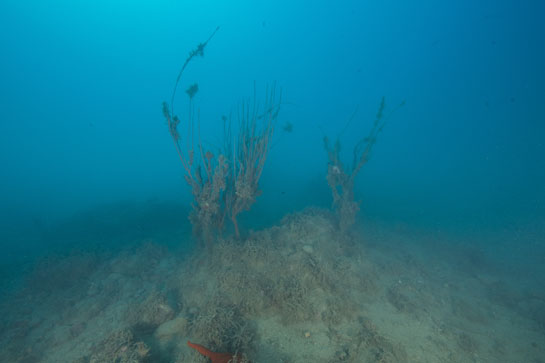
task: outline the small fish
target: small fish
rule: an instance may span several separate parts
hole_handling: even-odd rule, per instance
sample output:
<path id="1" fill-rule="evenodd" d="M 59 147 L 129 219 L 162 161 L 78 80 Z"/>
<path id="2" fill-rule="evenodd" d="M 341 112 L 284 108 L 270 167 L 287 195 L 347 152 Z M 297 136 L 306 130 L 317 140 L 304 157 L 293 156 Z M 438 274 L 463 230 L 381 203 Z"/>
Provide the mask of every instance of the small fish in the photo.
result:
<path id="1" fill-rule="evenodd" d="M 191 100 L 195 95 L 198 92 L 199 88 L 197 83 L 195 83 L 189 87 L 186 91 L 186 92 Z"/>
<path id="2" fill-rule="evenodd" d="M 283 129 L 283 131 L 291 133 L 293 130 L 293 124 L 291 122 L 287 121 L 284 125 L 282 129 Z"/>

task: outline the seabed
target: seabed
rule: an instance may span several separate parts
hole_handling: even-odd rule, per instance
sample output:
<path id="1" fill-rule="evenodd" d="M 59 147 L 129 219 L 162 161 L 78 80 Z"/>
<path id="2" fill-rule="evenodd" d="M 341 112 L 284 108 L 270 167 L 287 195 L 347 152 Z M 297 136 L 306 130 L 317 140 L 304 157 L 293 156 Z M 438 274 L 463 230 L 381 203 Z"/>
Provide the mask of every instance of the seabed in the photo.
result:
<path id="1" fill-rule="evenodd" d="M 230 238 L 220 239 L 211 247 L 182 252 L 170 249 L 150 238 L 135 242 L 131 247 L 117 252 L 100 250 L 42 259 L 32 271 L 22 287 L 3 299 L 1 306 L 0 362 L 210 362 L 187 345 L 188 339 L 216 352 L 229 352 L 244 358 L 239 361 L 265 362 L 542 362 L 545 355 L 545 294 L 528 294 L 477 249 L 454 243 L 438 233 L 412 230 L 408 227 L 359 222 L 349 234 L 340 235 L 333 214 L 324 209 L 309 208 L 285 217 L 274 227 L 248 232 L 240 241 Z"/>

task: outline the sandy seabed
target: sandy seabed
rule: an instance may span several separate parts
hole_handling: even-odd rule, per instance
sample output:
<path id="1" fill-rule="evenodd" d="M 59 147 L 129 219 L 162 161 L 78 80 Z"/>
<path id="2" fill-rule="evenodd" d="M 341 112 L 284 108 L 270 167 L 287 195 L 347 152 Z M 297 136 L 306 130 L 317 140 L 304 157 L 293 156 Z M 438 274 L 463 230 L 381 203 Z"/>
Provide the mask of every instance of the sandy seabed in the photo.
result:
<path id="1" fill-rule="evenodd" d="M 350 235 L 340 235 L 329 211 L 310 208 L 287 216 L 277 225 L 263 230 L 250 232 L 243 240 L 221 239 L 211 248 L 196 249 L 185 253 L 175 252 L 152 239 L 145 239 L 119 252 L 90 251 L 45 257 L 37 263 L 21 288 L 4 298 L 1 305 L 0 362 L 206 362 L 210 361 L 186 345 L 188 340 L 201 344 L 213 351 L 237 354 L 241 361 L 268 362 L 545 362 L 545 290 L 521 284 L 482 254 L 478 248 L 450 242 L 433 233 L 370 224 L 356 227 Z"/>

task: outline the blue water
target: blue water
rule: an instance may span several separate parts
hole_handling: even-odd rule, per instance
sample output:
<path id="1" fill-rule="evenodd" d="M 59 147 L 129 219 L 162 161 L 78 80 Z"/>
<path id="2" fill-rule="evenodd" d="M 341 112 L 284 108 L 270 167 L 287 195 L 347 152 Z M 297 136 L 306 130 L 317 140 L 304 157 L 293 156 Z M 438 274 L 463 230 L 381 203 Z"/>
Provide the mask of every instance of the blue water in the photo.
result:
<path id="1" fill-rule="evenodd" d="M 286 214 L 310 206 L 331 207 L 331 196 L 326 182 L 327 158 L 321 138 L 342 134 L 343 157 L 350 161 L 353 146 L 368 133 L 383 96 L 389 117 L 369 160 L 358 176 L 355 190 L 362 207 L 359 217 L 371 221 L 406 225 L 468 238 L 506 264 L 539 271 L 545 259 L 545 55 L 544 1 L 296 1 L 105 1 L 1 1 L 0 8 L 0 229 L 2 274 L 18 274 L 21 263 L 52 250 L 86 243 L 101 223 L 77 230 L 83 238 L 63 242 L 46 237 L 72 218 L 103 208 L 121 211 L 144 205 L 153 217 L 137 215 L 140 228 L 167 231 L 176 223 L 190 229 L 187 215 L 192 198 L 161 111 L 161 102 L 170 100 L 176 77 L 189 52 L 220 28 L 207 45 L 203 56 L 192 60 L 184 72 L 176 98 L 177 111 L 183 115 L 187 106 L 186 87 L 196 82 L 200 86 L 194 102 L 200 113 L 201 135 L 206 145 L 221 146 L 222 116 L 234 112 L 238 103 L 273 83 L 283 91 L 279 125 L 293 124 L 291 133 L 278 126 L 260 185 L 263 193 L 250 211 L 240 215 L 246 230 L 275 224 Z M 543 285 L 543 276 L 531 274 L 525 283 Z M 353 112 L 357 114 L 342 133 Z"/>

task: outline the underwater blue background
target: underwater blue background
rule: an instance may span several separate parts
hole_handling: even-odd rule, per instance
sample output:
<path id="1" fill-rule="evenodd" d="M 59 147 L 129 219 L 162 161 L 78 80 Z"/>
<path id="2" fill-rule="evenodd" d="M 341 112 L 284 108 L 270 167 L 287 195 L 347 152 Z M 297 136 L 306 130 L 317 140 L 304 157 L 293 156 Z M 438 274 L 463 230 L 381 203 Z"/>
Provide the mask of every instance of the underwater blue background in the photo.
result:
<path id="1" fill-rule="evenodd" d="M 338 136 L 356 108 L 358 113 L 341 137 L 347 163 L 354 144 L 368 133 L 382 96 L 386 97 L 386 115 L 405 100 L 405 105 L 390 116 L 367 165 L 358 177 L 357 198 L 363 201 L 360 217 L 474 236 L 495 236 L 479 241 L 492 249 L 501 244 L 507 257 L 529 246 L 532 256 L 543 262 L 543 224 L 545 213 L 545 78 L 544 3 L 540 1 L 268 1 L 153 1 L 25 1 L 3 0 L 0 4 L 0 225 L 6 260 L 48 247 L 37 232 L 74 214 L 102 205 L 123 202 L 169 201 L 189 206 L 191 196 L 161 112 L 161 102 L 169 100 L 177 73 L 189 53 L 219 25 L 220 29 L 205 49 L 205 57 L 192 60 L 183 76 L 180 90 L 197 81 L 200 87 L 195 102 L 200 111 L 203 138 L 207 144 L 220 146 L 223 116 L 234 110 L 238 102 L 252 95 L 255 80 L 257 93 L 263 95 L 266 84 L 274 81 L 284 94 L 280 122 L 261 183 L 263 194 L 250 212 L 244 213 L 247 229 L 272 224 L 288 212 L 314 205 L 329 207 L 332 199 L 325 179 L 327 159 L 322 143 L 323 135 Z M 176 107 L 180 113 L 187 107 L 184 92 L 178 92 Z M 280 126 L 287 121 L 293 124 L 292 133 L 284 133 Z M 516 239 L 519 229 L 533 231 Z M 189 224 L 185 214 L 179 214 L 180 223 Z"/>

